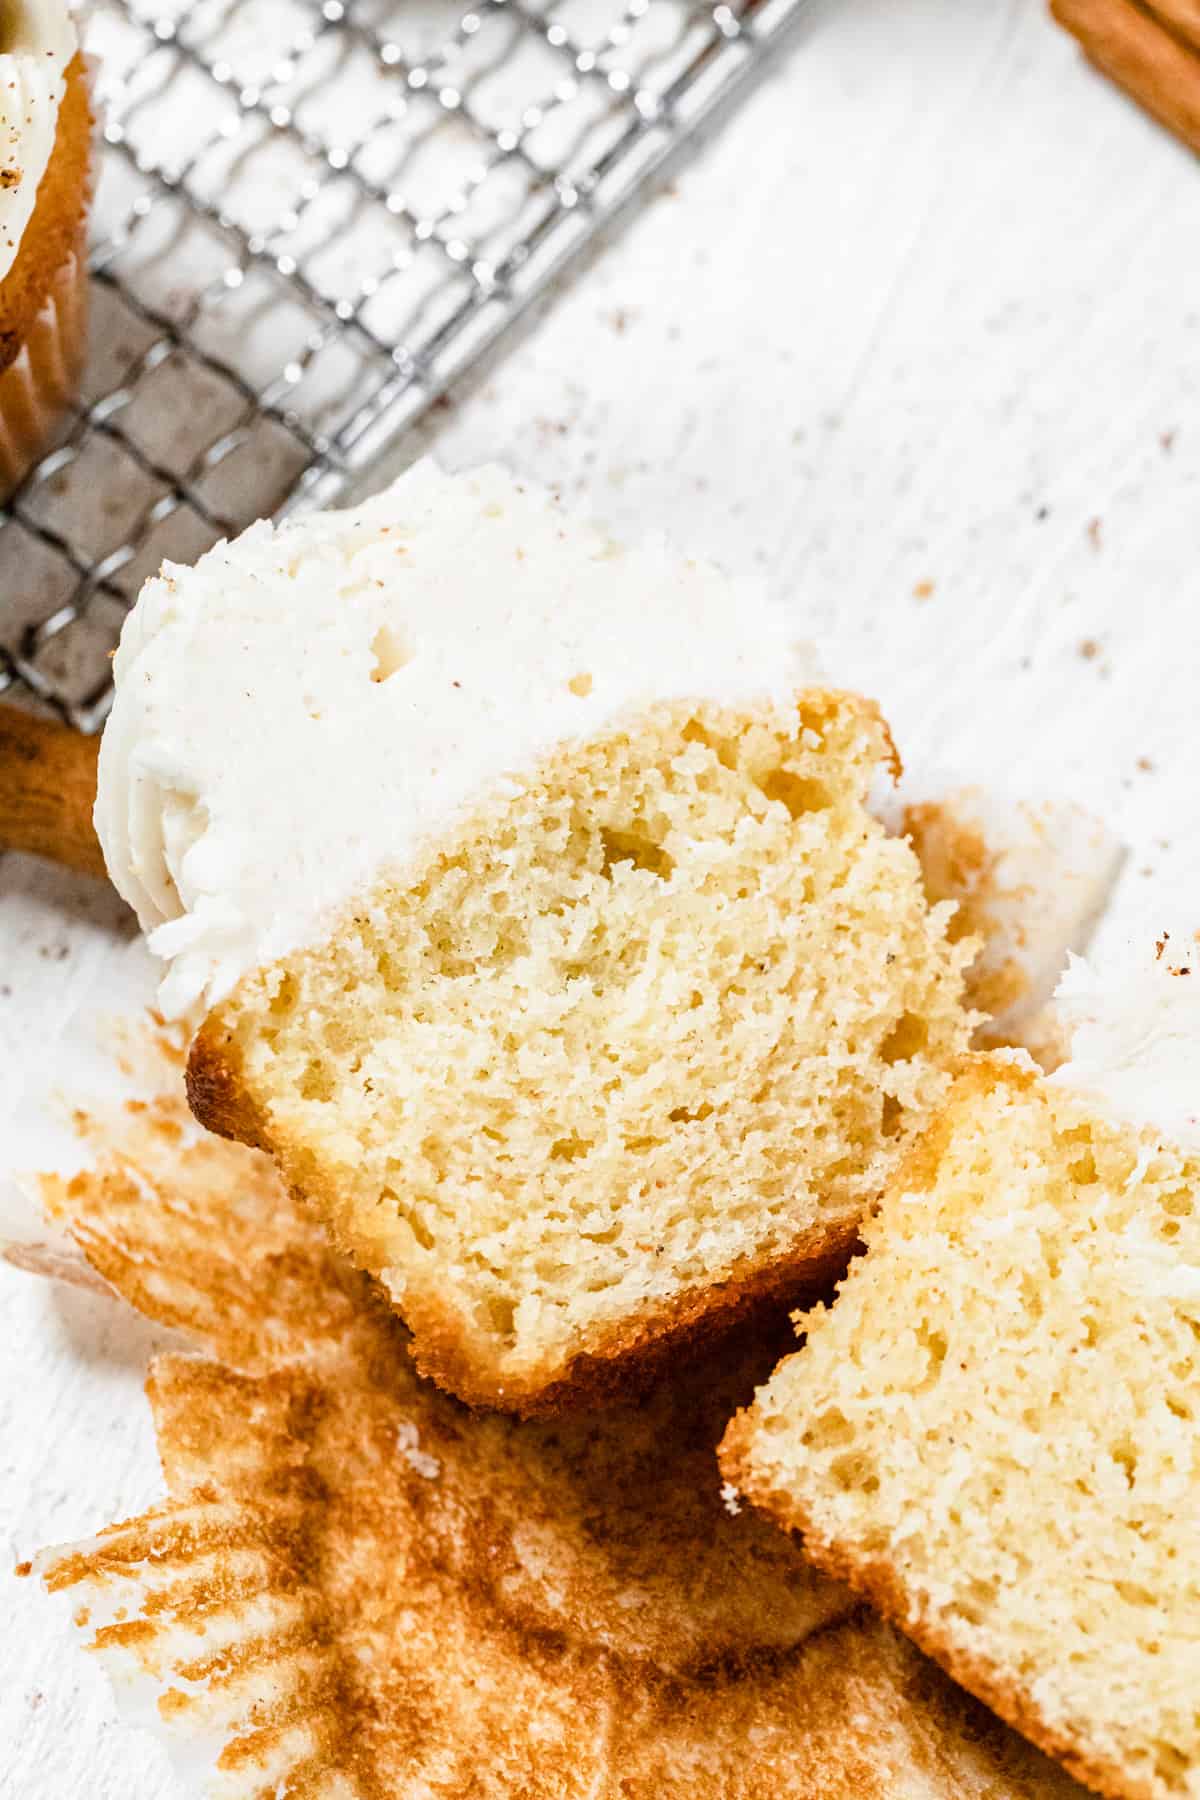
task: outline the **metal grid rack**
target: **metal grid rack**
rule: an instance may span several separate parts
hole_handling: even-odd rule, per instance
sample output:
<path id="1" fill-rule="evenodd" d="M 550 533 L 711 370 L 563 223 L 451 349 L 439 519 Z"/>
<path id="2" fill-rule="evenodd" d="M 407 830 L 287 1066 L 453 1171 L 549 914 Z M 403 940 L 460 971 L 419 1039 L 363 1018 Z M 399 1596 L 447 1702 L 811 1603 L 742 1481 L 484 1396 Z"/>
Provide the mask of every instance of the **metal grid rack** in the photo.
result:
<path id="1" fill-rule="evenodd" d="M 495 340 L 712 111 L 748 79 L 801 8 L 804 0 L 474 0 L 306 0 L 96 0 L 88 30 L 104 127 L 91 260 L 94 346 L 78 407 L 0 518 L 0 695 L 39 700 L 81 731 L 98 730 L 109 705 L 108 655 L 137 588 L 166 556 L 184 561 L 261 515 L 333 500 Z"/>

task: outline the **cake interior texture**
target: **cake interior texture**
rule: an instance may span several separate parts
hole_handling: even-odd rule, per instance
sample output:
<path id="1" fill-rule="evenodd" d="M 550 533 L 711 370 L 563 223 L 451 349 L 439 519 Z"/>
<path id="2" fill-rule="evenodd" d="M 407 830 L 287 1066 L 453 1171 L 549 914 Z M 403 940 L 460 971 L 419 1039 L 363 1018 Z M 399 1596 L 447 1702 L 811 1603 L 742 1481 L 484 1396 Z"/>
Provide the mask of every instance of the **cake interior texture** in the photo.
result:
<path id="1" fill-rule="evenodd" d="M 1080 1095 L 991 1057 L 962 1075 L 946 1108 L 896 1179 L 833 1306 L 807 1315 L 805 1346 L 787 1359 L 727 1433 L 721 1458 L 728 1477 L 785 1525 L 803 1531 L 807 1554 L 867 1594 L 960 1680 L 1098 1791 L 1125 1799 L 1200 1796 L 1200 1158 L 1106 1117 Z"/>
<path id="2" fill-rule="evenodd" d="M 412 1328 L 417 1363 L 469 1400 L 538 1411 L 676 1337 L 769 1291 L 792 1299 L 805 1279 L 836 1275 L 894 1164 L 903 1136 L 945 1093 L 947 1063 L 966 1046 L 971 1022 L 959 999 L 972 944 L 947 942 L 951 907 L 928 907 L 912 847 L 884 831 L 864 804 L 874 777 L 895 752 L 874 707 L 856 697 L 808 689 L 791 709 L 662 704 L 603 734 L 556 750 L 523 779 L 510 781 L 415 862 L 363 892 L 321 943 L 254 973 L 209 1017 L 193 1048 L 188 1082 L 203 1122 L 272 1150 L 287 1180 L 321 1209 L 342 1248 L 381 1279 Z"/>

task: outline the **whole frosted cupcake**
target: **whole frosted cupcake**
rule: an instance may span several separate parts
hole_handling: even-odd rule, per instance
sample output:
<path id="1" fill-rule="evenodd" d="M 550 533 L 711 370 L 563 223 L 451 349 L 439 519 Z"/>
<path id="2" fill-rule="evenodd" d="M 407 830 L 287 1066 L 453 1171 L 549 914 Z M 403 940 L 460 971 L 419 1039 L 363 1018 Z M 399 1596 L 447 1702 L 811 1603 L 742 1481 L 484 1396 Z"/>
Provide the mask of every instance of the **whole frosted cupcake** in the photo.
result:
<path id="1" fill-rule="evenodd" d="M 36 459 L 77 384 L 85 348 L 86 310 L 85 237 L 91 189 L 92 123 L 86 71 L 74 22 L 62 0 L 11 0 L 0 8 L 0 493 L 8 494 Z"/>

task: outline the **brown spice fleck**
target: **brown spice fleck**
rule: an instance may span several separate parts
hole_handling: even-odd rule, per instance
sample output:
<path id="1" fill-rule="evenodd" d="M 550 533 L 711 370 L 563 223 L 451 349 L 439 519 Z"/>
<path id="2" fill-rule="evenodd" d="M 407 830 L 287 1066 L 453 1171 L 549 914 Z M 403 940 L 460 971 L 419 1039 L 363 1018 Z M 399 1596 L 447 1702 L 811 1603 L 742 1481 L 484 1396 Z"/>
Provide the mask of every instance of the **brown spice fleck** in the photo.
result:
<path id="1" fill-rule="evenodd" d="M 1143 772 L 1153 772 L 1155 766 L 1152 760 L 1148 757 L 1143 755 L 1138 757 L 1136 763 L 1136 767 Z"/>
<path id="2" fill-rule="evenodd" d="M 915 584 L 913 590 L 913 597 L 919 600 L 925 600 L 931 597 L 935 591 L 935 583 L 929 579 L 922 579 Z"/>
<path id="3" fill-rule="evenodd" d="M 1088 638 L 1081 641 L 1078 648 L 1079 654 L 1084 660 L 1091 661 L 1095 660 L 1100 652 L 1100 644 L 1093 638 Z"/>
<path id="4" fill-rule="evenodd" d="M 1093 549 L 1099 551 L 1102 546 L 1102 519 L 1097 516 L 1089 520 L 1087 527 L 1087 536 Z"/>

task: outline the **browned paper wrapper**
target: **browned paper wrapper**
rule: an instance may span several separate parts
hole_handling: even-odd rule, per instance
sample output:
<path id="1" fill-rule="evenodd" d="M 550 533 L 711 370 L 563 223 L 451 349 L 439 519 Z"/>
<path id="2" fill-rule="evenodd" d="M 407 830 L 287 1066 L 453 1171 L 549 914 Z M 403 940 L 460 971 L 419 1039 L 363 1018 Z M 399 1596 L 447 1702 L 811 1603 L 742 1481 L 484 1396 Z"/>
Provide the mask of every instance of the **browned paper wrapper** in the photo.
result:
<path id="1" fill-rule="evenodd" d="M 641 1404 L 550 1427 L 473 1414 L 414 1375 L 400 1323 L 332 1253 L 259 1155 L 205 1136 L 185 1112 L 175 1065 L 164 1096 L 131 1105 L 119 1123 L 80 1121 L 96 1142 L 94 1171 L 46 1183 L 48 1207 L 106 1282 L 148 1317 L 186 1332 L 209 1356 L 160 1356 L 148 1380 L 168 1492 L 162 1506 L 36 1564 L 49 1589 L 63 1593 L 115 1680 L 195 1772 L 194 1790 L 241 1797 L 480 1800 L 894 1800 L 901 1794 L 968 1800 L 1066 1800 L 1082 1791 L 945 1680 L 908 1645 L 808 1568 L 791 1542 L 722 1494 L 713 1448 L 731 1411 L 771 1367 L 779 1342 L 754 1340 L 689 1366 Z"/>
<path id="2" fill-rule="evenodd" d="M 6 497 L 45 449 L 62 412 L 75 396 L 85 360 L 88 301 L 86 242 L 94 173 L 95 135 L 91 68 L 78 50 L 67 66 L 53 147 L 15 256 L 0 285 L 0 497 Z"/>
<path id="3" fill-rule="evenodd" d="M 88 291 L 85 230 L 80 229 L 78 249 L 58 271 L 32 329 L 13 362 L 0 375 L 0 496 L 11 492 L 46 448 L 63 411 L 75 397 L 83 370 L 87 345 Z"/>

